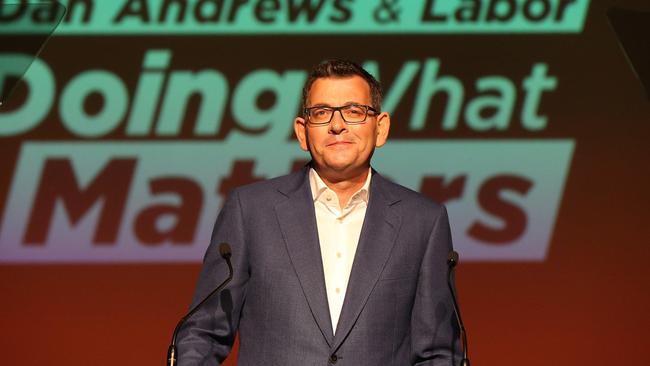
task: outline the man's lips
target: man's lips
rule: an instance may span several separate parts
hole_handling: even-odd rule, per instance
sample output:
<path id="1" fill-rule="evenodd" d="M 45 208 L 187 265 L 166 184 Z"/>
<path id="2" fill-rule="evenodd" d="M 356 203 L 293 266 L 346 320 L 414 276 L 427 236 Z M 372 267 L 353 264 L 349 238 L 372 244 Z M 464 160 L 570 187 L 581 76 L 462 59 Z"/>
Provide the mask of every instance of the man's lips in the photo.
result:
<path id="1" fill-rule="evenodd" d="M 353 144 L 353 142 L 351 141 L 334 141 L 327 144 L 325 145 L 328 146 L 341 146 Z"/>

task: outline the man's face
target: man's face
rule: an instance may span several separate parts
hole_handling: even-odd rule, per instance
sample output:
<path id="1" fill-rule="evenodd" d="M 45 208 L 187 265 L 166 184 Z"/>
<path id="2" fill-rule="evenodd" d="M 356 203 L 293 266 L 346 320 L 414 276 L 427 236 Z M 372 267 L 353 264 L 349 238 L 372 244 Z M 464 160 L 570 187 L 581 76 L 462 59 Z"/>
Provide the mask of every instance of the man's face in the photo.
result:
<path id="1" fill-rule="evenodd" d="M 305 118 L 299 117 L 294 121 L 294 129 L 302 149 L 310 153 L 320 175 L 324 174 L 330 179 L 343 180 L 361 174 L 368 169 L 370 159 L 375 148 L 381 146 L 386 142 L 390 124 L 390 120 L 387 113 L 374 114 L 369 112 L 365 123 L 348 125 L 344 121 L 340 113 L 335 111 L 329 124 L 324 126 L 316 126 L 309 124 Z M 318 79 L 313 83 L 308 95 L 307 107 L 320 106 L 337 107 L 353 104 L 372 105 L 370 90 L 368 83 L 361 77 L 356 75 L 349 77 L 331 77 Z"/>

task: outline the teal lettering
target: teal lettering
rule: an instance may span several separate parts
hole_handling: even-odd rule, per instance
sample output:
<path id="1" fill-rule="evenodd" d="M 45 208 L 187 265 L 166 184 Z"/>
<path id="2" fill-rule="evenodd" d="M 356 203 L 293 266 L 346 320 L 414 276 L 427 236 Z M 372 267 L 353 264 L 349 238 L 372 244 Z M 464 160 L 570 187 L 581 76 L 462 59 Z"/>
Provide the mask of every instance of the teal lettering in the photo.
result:
<path id="1" fill-rule="evenodd" d="M 129 121 L 126 129 L 127 135 L 140 136 L 149 134 L 152 126 L 155 112 L 158 104 L 165 79 L 165 70 L 168 66 L 171 58 L 171 52 L 168 50 L 150 50 L 145 56 L 143 64 L 143 72 L 136 87 L 132 106 Z"/>
<path id="2" fill-rule="evenodd" d="M 479 92 L 493 91 L 497 92 L 500 96 L 493 96 L 489 95 L 475 97 L 467 106 L 465 112 L 465 118 L 468 125 L 475 130 L 480 131 L 484 131 L 492 129 L 501 130 L 507 129 L 509 122 L 511 118 L 515 100 L 515 88 L 512 82 L 505 77 L 493 76 L 480 78 L 476 83 L 476 87 Z M 481 114 L 490 108 L 495 110 L 491 117 L 485 117 Z"/>
<path id="3" fill-rule="evenodd" d="M 71 80 L 62 93 L 59 107 L 62 123 L 71 131 L 80 136 L 89 137 L 98 137 L 109 133 L 117 127 L 126 112 L 128 104 L 128 90 L 122 81 L 112 73 L 102 70 L 94 70 L 81 73 Z M 87 114 L 84 109 L 84 103 L 87 97 L 93 93 L 101 94 L 103 101 L 102 110 L 93 115 Z"/>
<path id="4" fill-rule="evenodd" d="M 434 58 L 425 61 L 418 90 L 416 96 L 410 122 L 410 126 L 412 130 L 421 130 L 424 128 L 430 102 L 433 96 L 440 91 L 445 92 L 448 96 L 448 100 L 443 119 L 443 128 L 447 131 L 456 127 L 459 114 L 462 105 L 464 94 L 464 89 L 460 81 L 456 78 L 452 76 L 438 77 L 438 72 L 440 63 L 439 60 Z"/>
<path id="5" fill-rule="evenodd" d="M 222 74 L 214 70 L 204 70 L 199 72 L 177 71 L 171 73 L 169 80 L 156 130 L 157 135 L 164 136 L 176 136 L 180 130 L 188 101 L 191 96 L 197 93 L 201 96 L 201 102 L 194 130 L 195 134 L 201 136 L 211 136 L 217 133 L 220 127 L 229 89 L 227 81 Z"/>
<path id="6" fill-rule="evenodd" d="M 390 89 L 384 88 L 386 92 L 382 105 L 382 111 L 393 113 L 418 72 L 420 63 L 416 61 L 406 61 L 390 87 Z M 371 74 L 378 80 L 380 80 L 379 66 L 377 61 L 367 61 L 363 64 L 363 68 Z"/>
<path id="7" fill-rule="evenodd" d="M 407 90 L 412 83 L 420 68 L 420 62 L 416 61 L 406 61 L 403 65 L 385 97 L 383 110 L 392 113 L 394 112 L 401 101 Z"/>
<path id="8" fill-rule="evenodd" d="M 370 61 L 365 61 L 362 66 L 365 70 L 378 80 L 380 80 L 379 66 L 378 62 L 373 60 L 368 60 Z"/>
<path id="9" fill-rule="evenodd" d="M 543 91 L 551 91 L 557 89 L 558 79 L 555 77 L 550 77 L 546 75 L 548 67 L 545 63 L 538 63 L 533 66 L 530 76 L 524 79 L 522 84 L 526 92 L 521 114 L 522 125 L 527 129 L 533 131 L 544 129 L 547 124 L 547 117 L 538 114 L 539 107 L 541 103 L 541 99 Z"/>
<path id="10" fill-rule="evenodd" d="M 298 109 L 300 101 L 301 88 L 306 78 L 306 73 L 302 71 L 286 71 L 282 76 L 273 70 L 262 69 L 250 73 L 243 78 L 233 92 L 232 112 L 239 125 L 247 129 L 259 132 L 265 131 L 270 138 L 281 139 L 288 138 L 288 131 L 293 131 L 290 123 Z M 275 101 L 272 107 L 262 110 L 257 105 L 258 98 L 265 90 L 274 93 Z"/>
<path id="11" fill-rule="evenodd" d="M 32 56 L 23 54 L 11 53 L 6 54 L 0 54 L 2 58 L 2 68 L 0 68 L 0 90 L 3 90 L 4 82 L 7 76 L 19 76 L 27 65 L 31 64 L 27 72 L 23 75 L 23 80 L 28 87 L 29 92 L 26 100 L 19 109 L 8 112 L 4 112 L 0 113 L 0 136 L 12 136 L 26 132 L 33 128 L 40 123 L 47 114 L 53 103 L 55 96 L 55 77 L 46 63 L 37 58 L 32 60 Z"/>

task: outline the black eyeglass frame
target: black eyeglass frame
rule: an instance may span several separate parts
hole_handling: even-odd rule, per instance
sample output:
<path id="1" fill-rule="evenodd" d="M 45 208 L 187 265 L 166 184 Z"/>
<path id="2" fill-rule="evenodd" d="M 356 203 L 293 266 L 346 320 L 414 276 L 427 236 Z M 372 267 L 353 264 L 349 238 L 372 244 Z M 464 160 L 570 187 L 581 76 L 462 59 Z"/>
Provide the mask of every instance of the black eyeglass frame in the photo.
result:
<path id="1" fill-rule="evenodd" d="M 361 104 L 349 104 L 342 106 L 337 107 L 321 106 L 316 106 L 312 107 L 304 108 L 303 112 L 306 117 L 307 115 L 308 124 L 315 126 L 325 126 L 330 124 L 335 112 L 338 111 L 342 119 L 346 125 L 354 125 L 361 124 L 365 123 L 369 115 L 369 112 L 373 112 L 375 115 L 372 116 L 379 115 L 379 111 L 370 106 Z M 351 107 L 361 107 L 365 110 L 365 114 L 364 119 L 360 121 L 350 122 L 346 120 L 341 110 Z M 330 118 L 327 122 L 321 122 L 317 123 L 311 121 L 310 111 L 316 109 L 324 109 L 332 111 Z"/>

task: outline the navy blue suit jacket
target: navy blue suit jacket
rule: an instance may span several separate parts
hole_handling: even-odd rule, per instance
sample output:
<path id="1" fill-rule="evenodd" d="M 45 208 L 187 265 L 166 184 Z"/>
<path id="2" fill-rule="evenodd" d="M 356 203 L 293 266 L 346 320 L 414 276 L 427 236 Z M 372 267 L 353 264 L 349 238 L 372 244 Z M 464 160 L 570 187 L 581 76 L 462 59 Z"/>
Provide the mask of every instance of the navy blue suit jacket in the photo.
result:
<path id="1" fill-rule="evenodd" d="M 426 365 L 452 366 L 458 364 L 460 351 L 451 300 L 446 283 L 446 258 L 452 247 L 448 220 L 445 208 L 410 190 L 387 180 L 374 171 L 371 181 L 369 202 L 336 333 L 332 329 L 326 293 L 314 206 L 308 179 L 309 168 L 296 173 L 236 189 L 229 196 L 216 222 L 210 245 L 206 253 L 193 303 L 197 303 L 227 276 L 227 268 L 218 250 L 220 242 L 230 243 L 233 252 L 234 278 L 227 288 L 192 317 L 179 332 L 179 365 L 216 365 L 225 359 L 231 348 L 236 332 L 240 333 L 239 366 L 294 366 L 338 364 L 343 366 Z"/>

